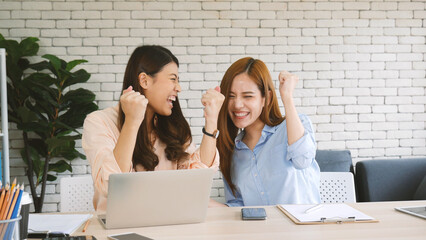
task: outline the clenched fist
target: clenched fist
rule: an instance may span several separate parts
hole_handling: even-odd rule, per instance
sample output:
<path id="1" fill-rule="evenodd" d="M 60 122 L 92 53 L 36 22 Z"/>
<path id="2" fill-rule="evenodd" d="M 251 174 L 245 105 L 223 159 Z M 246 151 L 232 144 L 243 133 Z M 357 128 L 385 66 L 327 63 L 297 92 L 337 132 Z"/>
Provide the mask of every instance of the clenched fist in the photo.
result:
<path id="1" fill-rule="evenodd" d="M 124 90 L 122 95 L 120 98 L 120 104 L 123 111 L 125 115 L 126 119 L 125 121 L 129 121 L 134 124 L 140 125 L 144 119 L 145 114 L 148 102 L 148 100 L 145 96 L 140 93 L 133 90 L 132 86 L 129 86 L 128 88 Z"/>
<path id="2" fill-rule="evenodd" d="M 293 97 L 293 92 L 299 80 L 299 77 L 286 71 L 281 71 L 278 78 L 279 80 L 279 89 L 282 100 L 283 99 L 286 97 Z"/>
<path id="3" fill-rule="evenodd" d="M 217 120 L 220 110 L 225 99 L 224 95 L 220 93 L 220 87 L 218 86 L 214 89 L 210 89 L 206 91 L 207 92 L 203 94 L 201 101 L 204 106 L 205 106 L 204 111 L 204 115 L 206 122 L 218 123 L 217 122 Z"/>

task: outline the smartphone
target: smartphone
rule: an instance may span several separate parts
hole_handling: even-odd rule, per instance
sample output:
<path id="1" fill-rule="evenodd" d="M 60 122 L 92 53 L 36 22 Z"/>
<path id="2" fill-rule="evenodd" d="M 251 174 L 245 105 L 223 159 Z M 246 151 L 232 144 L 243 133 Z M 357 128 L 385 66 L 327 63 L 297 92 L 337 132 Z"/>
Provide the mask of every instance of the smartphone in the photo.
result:
<path id="1" fill-rule="evenodd" d="M 146 237 L 136 233 L 132 233 L 132 232 L 130 233 L 125 233 L 113 235 L 108 236 L 108 239 L 111 240 L 153 240 L 153 239 Z"/>
<path id="2" fill-rule="evenodd" d="M 265 220 L 267 216 L 264 208 L 243 208 L 241 209 L 242 215 L 242 219 L 245 220 Z"/>

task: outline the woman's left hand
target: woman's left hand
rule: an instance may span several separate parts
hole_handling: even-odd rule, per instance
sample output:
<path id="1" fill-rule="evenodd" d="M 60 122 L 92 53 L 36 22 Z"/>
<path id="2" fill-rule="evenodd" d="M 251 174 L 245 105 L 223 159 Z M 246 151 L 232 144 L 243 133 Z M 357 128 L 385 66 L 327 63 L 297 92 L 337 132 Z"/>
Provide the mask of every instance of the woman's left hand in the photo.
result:
<path id="1" fill-rule="evenodd" d="M 217 123 L 218 116 L 223 103 L 225 99 L 224 95 L 220 93 L 220 87 L 218 86 L 214 89 L 208 89 L 203 95 L 201 101 L 204 106 L 205 106 L 204 111 L 204 115 L 206 122 Z"/>
<path id="2" fill-rule="evenodd" d="M 281 96 L 282 99 L 284 99 L 284 97 L 293 97 L 293 92 L 299 80 L 299 77 L 286 71 L 282 71 L 279 75 L 279 80 L 280 84 L 279 85 L 279 89 Z"/>

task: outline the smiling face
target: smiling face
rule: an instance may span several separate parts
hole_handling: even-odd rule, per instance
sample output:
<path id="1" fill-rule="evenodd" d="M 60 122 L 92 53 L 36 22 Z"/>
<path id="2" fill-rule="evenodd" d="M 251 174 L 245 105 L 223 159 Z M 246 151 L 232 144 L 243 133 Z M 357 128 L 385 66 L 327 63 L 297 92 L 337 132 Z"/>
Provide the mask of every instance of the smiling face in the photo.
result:
<path id="1" fill-rule="evenodd" d="M 140 85 L 144 88 L 144 94 L 148 101 L 148 106 L 147 111 L 152 111 L 160 115 L 166 116 L 170 116 L 172 114 L 173 102 L 177 100 L 177 96 L 181 89 L 179 82 L 178 67 L 176 63 L 172 62 L 163 67 L 160 72 L 159 72 L 153 76 L 145 75 L 146 79 L 146 84 L 142 78 Z"/>
<path id="2" fill-rule="evenodd" d="M 228 113 L 235 126 L 238 128 L 247 128 L 261 121 L 259 117 L 261 115 L 265 102 L 265 97 L 262 96 L 261 92 L 258 87 L 252 79 L 245 73 L 241 73 L 235 77 L 232 83 L 229 95 L 228 108 Z"/>

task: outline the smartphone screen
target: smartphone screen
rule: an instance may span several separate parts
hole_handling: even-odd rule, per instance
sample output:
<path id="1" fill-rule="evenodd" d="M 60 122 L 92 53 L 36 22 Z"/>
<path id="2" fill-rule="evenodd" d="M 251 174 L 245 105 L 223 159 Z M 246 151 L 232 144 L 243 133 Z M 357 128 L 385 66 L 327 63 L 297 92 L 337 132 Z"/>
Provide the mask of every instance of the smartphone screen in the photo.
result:
<path id="1" fill-rule="evenodd" d="M 245 220 L 265 220 L 266 218 L 266 212 L 264 208 L 243 208 L 241 209 L 242 213 L 242 219 Z"/>
<path id="2" fill-rule="evenodd" d="M 108 239 L 113 240 L 153 240 L 153 239 L 146 237 L 136 233 L 122 233 L 124 234 L 120 234 L 112 235 L 108 236 Z"/>

